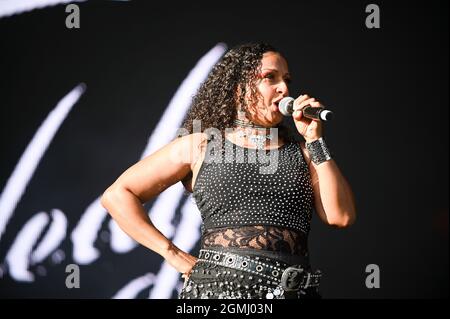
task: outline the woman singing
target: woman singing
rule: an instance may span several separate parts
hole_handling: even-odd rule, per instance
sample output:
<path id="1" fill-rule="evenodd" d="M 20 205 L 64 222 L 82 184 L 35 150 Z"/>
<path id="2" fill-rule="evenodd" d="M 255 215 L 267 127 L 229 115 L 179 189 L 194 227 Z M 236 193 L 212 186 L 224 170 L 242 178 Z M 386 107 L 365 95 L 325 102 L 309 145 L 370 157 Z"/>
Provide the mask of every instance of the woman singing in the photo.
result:
<path id="1" fill-rule="evenodd" d="M 189 134 L 179 137 L 126 170 L 103 194 L 102 203 L 123 230 L 140 243 L 159 254 L 186 278 L 179 298 L 318 298 L 321 273 L 310 266 L 307 240 L 313 210 L 327 224 L 343 228 L 353 223 L 356 215 L 354 198 L 350 186 L 340 171 L 325 142 L 322 132 L 322 122 L 305 117 L 302 111 L 305 106 L 320 107 L 320 102 L 304 93 L 295 99 L 293 118 L 297 132 L 289 132 L 288 128 L 280 124 L 283 118 L 278 105 L 281 99 L 289 95 L 290 75 L 286 59 L 272 46 L 265 44 L 245 44 L 229 50 L 211 72 L 195 96 L 184 125 Z M 182 251 L 154 227 L 142 205 L 179 181 L 192 193 L 202 217 L 202 230 L 201 247 L 198 257 Z M 195 130 L 195 121 L 199 121 L 201 130 Z M 305 142 L 296 141 L 301 136 Z"/>

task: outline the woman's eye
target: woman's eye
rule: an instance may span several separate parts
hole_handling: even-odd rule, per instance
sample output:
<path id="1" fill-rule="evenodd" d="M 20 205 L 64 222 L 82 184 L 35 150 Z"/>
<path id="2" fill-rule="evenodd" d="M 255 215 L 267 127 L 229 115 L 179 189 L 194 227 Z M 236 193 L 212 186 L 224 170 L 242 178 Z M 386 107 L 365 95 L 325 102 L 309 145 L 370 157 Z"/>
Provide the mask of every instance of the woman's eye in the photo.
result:
<path id="1" fill-rule="evenodd" d="M 289 84 L 293 81 L 289 78 L 285 78 L 284 81 L 288 84 Z"/>
<path id="2" fill-rule="evenodd" d="M 268 79 L 274 79 L 274 75 L 270 73 L 268 75 L 267 73 L 264 77 Z"/>

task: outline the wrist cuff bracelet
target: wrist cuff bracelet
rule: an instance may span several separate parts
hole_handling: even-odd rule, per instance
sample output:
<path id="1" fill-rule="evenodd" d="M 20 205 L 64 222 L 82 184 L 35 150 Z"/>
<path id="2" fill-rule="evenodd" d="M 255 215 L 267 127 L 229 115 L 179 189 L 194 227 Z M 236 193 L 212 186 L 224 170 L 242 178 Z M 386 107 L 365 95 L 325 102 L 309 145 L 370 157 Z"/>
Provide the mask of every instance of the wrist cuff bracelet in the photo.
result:
<path id="1" fill-rule="evenodd" d="M 324 139 L 321 136 L 319 139 L 314 141 L 310 143 L 305 144 L 308 151 L 314 164 L 318 165 L 322 163 L 331 159 L 332 159 L 332 155 L 327 146 Z"/>

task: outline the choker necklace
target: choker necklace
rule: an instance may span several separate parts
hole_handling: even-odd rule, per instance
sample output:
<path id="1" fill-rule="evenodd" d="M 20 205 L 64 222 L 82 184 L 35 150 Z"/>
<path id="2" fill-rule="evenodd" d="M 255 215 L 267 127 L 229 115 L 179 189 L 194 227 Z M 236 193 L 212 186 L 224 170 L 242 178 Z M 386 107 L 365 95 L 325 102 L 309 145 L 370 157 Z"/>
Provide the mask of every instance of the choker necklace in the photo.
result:
<path id="1" fill-rule="evenodd" d="M 261 129 L 269 129 L 260 125 L 254 124 L 253 122 L 241 120 L 242 119 L 234 119 L 233 123 L 237 126 L 242 127 L 250 128 Z"/>
<path id="2" fill-rule="evenodd" d="M 248 138 L 251 143 L 256 146 L 257 149 L 264 149 L 267 140 L 272 140 L 273 138 L 273 133 L 265 134 L 265 131 L 271 128 L 269 128 L 258 125 L 248 121 L 244 121 L 239 119 L 235 119 L 234 124 L 238 127 L 245 128 L 243 129 L 250 128 L 255 129 L 263 131 L 264 129 L 264 134 L 249 134 L 244 131 L 238 131 L 236 135 L 240 138 Z"/>

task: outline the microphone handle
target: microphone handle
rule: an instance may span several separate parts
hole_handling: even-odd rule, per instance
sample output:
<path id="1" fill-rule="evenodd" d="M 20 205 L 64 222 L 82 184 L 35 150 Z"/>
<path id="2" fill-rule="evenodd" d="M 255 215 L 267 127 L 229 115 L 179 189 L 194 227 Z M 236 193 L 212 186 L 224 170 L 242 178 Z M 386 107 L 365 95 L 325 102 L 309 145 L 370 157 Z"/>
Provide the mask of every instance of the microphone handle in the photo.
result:
<path id="1" fill-rule="evenodd" d="M 320 119 L 320 115 L 321 113 L 324 109 L 324 107 L 317 107 L 307 106 L 303 108 L 303 115 L 308 118 L 315 119 Z"/>
<path id="2" fill-rule="evenodd" d="M 313 119 L 327 121 L 331 120 L 334 116 L 332 111 L 326 110 L 324 106 L 316 107 L 312 107 L 311 105 L 307 105 L 302 109 L 303 115 L 304 116 L 308 118 Z M 281 112 L 286 115 L 287 114 L 293 114 L 294 112 L 294 100 L 295 99 L 291 98 L 293 100 L 288 102 L 285 106 L 281 107 L 285 109 L 284 113 L 282 110 Z"/>
<path id="3" fill-rule="evenodd" d="M 333 117 L 333 112 L 326 110 L 324 106 L 318 107 L 306 106 L 303 110 L 303 115 L 308 118 L 313 119 L 327 121 L 331 120 Z"/>

